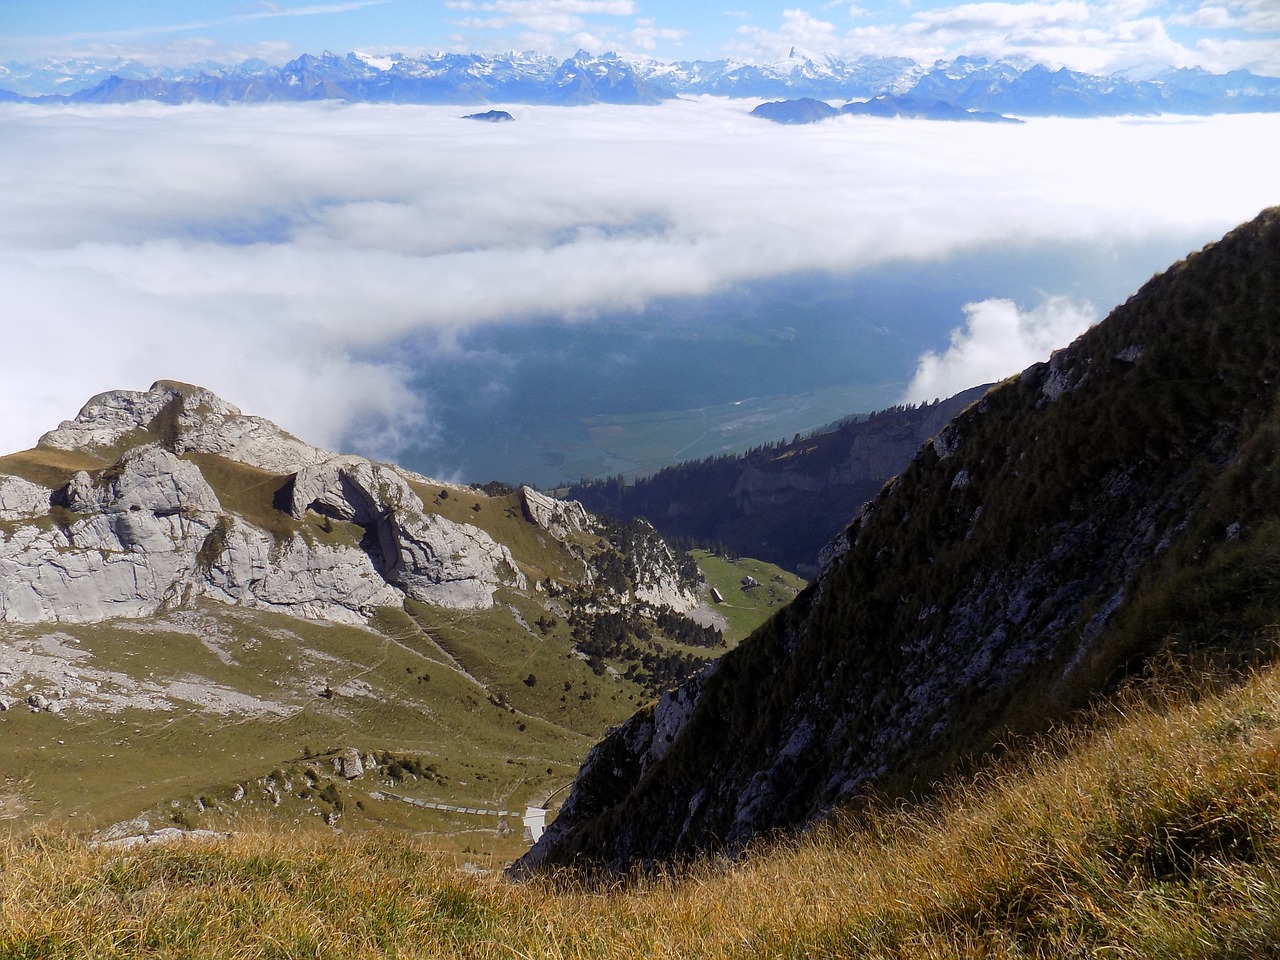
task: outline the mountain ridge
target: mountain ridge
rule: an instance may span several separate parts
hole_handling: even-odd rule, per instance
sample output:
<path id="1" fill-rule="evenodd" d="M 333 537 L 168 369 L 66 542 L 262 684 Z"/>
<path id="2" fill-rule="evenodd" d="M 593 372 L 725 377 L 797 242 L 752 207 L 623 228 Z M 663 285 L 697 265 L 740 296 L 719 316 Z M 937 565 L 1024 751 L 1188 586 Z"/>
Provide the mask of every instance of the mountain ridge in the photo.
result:
<path id="1" fill-rule="evenodd" d="M 899 112 L 967 119 L 994 119 L 999 116 L 1098 116 L 1264 112 L 1280 110 L 1280 80 L 1239 71 L 1217 76 L 1198 69 L 1167 69 L 1146 80 L 1098 76 L 1021 61 L 963 57 L 926 66 L 905 58 L 864 56 L 851 61 L 797 54 L 759 65 L 726 60 L 665 63 L 580 51 L 562 60 L 532 52 L 491 55 L 443 53 L 429 57 L 305 54 L 278 68 L 256 60 L 235 66 L 204 63 L 183 69 L 154 68 L 124 60 L 103 65 L 90 60 L 0 66 L 0 99 L 15 102 L 115 103 L 148 100 L 176 103 L 290 102 L 335 99 L 361 102 L 467 104 L 506 103 L 569 105 L 588 103 L 654 104 L 680 96 L 712 95 L 725 97 L 868 101 L 887 97 L 871 111 L 887 112 L 886 102 Z"/>
<path id="2" fill-rule="evenodd" d="M 944 400 L 913 407 L 899 407 L 852 418 L 828 428 L 739 454 L 731 454 L 665 467 L 654 474 L 628 483 L 621 477 L 572 485 L 565 494 L 597 512 L 625 519 L 643 516 L 668 537 L 728 548 L 729 552 L 768 561 L 810 578 L 817 573 L 819 551 L 880 488 L 911 459 L 917 449 L 966 406 L 978 399 L 990 385 L 981 385 Z"/>
<path id="3" fill-rule="evenodd" d="M 556 823 L 514 870 L 519 873 L 558 863 L 618 869 L 736 847 L 771 829 L 798 827 L 873 789 L 908 796 L 992 749 L 1010 732 L 1032 732 L 1086 704 L 1169 646 L 1228 663 L 1263 655 L 1280 607 L 1275 578 L 1280 432 L 1275 420 L 1280 362 L 1280 209 L 1271 209 L 1153 279 L 1071 346 L 991 390 L 944 429 L 827 549 L 819 579 L 744 643 L 593 748 Z"/>
<path id="4" fill-rule="evenodd" d="M 378 606 L 399 605 L 407 598 L 458 609 L 488 608 L 499 585 L 524 590 L 535 571 L 474 523 L 459 523 L 426 508 L 426 500 L 448 498 L 450 487 L 400 468 L 312 447 L 262 418 L 249 417 L 205 389 L 171 381 L 158 381 L 147 392 L 115 391 L 94 396 L 73 419 L 46 433 L 32 451 L 0 460 L 0 517 L 16 526 L 0 545 L 0 621 L 96 620 L 117 614 L 148 616 L 173 603 L 200 596 L 354 623 L 369 617 Z M 560 505 L 527 488 L 519 493 L 523 515 L 573 554 L 572 538 L 597 536 L 597 522 L 576 504 Z M 645 583 L 634 567 L 630 587 L 646 600 L 686 612 L 698 604 L 688 589 L 660 576 Z M 205 476 L 236 477 L 244 489 L 230 494 L 241 508 L 226 507 Z M 673 572 L 678 561 L 664 548 L 650 552 L 655 562 Z M 32 467 L 50 456 L 70 465 L 60 474 Z"/>

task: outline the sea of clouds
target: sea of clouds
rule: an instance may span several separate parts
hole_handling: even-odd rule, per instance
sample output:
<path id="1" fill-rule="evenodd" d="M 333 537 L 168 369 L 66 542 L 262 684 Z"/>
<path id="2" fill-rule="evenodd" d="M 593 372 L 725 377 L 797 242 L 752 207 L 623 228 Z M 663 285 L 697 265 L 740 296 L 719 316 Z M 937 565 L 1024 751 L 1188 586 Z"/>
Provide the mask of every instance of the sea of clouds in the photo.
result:
<path id="1" fill-rule="evenodd" d="M 658 297 L 700 296 L 741 281 L 815 270 L 846 273 L 903 259 L 932 260 L 994 244 L 1057 242 L 1100 244 L 1182 233 L 1210 240 L 1279 199 L 1272 155 L 1258 145 L 1280 142 L 1280 115 L 1180 119 L 1034 120 L 1019 126 L 841 118 L 809 127 L 784 127 L 747 116 L 753 103 L 706 98 L 648 107 L 509 107 L 517 123 L 464 122 L 457 107 L 317 104 L 265 106 L 0 106 L 0 315 L 7 361 L 0 383 L 0 451 L 24 449 L 98 391 L 145 388 L 160 377 L 198 383 L 316 443 L 384 456 L 431 433 L 433 414 L 398 349 L 408 337 L 447 352 L 475 325 L 529 323 L 555 316 L 581 323 L 629 309 L 643 325 L 645 304 Z M 908 399 L 926 399 L 1015 372 L 1075 336 L 1104 310 L 1047 289 L 1039 302 L 983 301 L 958 310 L 948 350 L 922 349 Z"/>

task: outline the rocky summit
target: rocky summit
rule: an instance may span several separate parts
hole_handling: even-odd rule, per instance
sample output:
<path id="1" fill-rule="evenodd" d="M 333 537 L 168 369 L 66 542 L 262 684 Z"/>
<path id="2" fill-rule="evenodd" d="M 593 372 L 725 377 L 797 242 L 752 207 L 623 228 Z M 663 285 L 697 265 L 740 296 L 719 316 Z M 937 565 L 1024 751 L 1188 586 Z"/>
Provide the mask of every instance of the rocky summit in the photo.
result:
<path id="1" fill-rule="evenodd" d="M 93 622 L 114 617 L 144 617 L 203 598 L 252 608 L 360 624 L 379 607 L 402 605 L 406 598 L 450 609 L 487 609 L 499 585 L 524 590 L 530 584 L 511 551 L 478 525 L 447 518 L 426 507 L 424 499 L 448 498 L 450 487 L 393 466 L 321 450 L 197 387 L 161 381 L 145 392 L 117 391 L 92 398 L 75 418 L 44 435 L 35 449 L 0 462 L 0 622 Z M 527 489 L 525 515 L 552 539 L 592 534 L 594 521 L 579 506 L 555 504 Z M 685 611 L 697 605 L 690 590 L 666 575 L 675 564 L 668 551 L 666 568 L 648 567 L 635 586 L 644 599 Z"/>
<path id="2" fill-rule="evenodd" d="M 35 451 L 63 451 L 101 459 L 97 469 L 78 469 L 64 486 L 50 489 L 23 477 L 6 477 L 5 518 L 24 522 L 0 543 L 0 620 L 12 622 L 90 622 L 118 616 L 143 616 L 202 597 L 258 608 L 346 622 L 361 622 L 376 608 L 410 597 L 443 606 L 469 608 L 488 606 L 498 583 L 524 586 L 511 554 L 482 530 L 429 515 L 399 470 L 354 457 L 336 457 L 296 439 L 267 421 L 249 416 L 205 390 L 161 381 L 145 393 L 121 391 L 93 397 L 76 418 L 43 435 Z M 231 465 L 267 495 L 288 494 L 288 512 L 263 524 L 223 505 L 198 462 L 181 456 L 199 453 Z M 329 519 L 320 537 L 300 524 L 311 510 Z"/>
<path id="3" fill-rule="evenodd" d="M 1229 669 L 1274 655 L 1274 625 L 1280 621 L 1280 422 L 1280 209 L 1271 209 L 1156 277 L 1072 345 L 991 390 L 946 426 L 824 552 L 821 575 L 791 605 L 695 679 L 642 710 L 592 750 L 559 816 L 516 872 L 562 863 L 616 869 L 738 847 L 768 830 L 799 827 L 864 796 L 914 796 L 1007 740 L 1068 716 L 1160 657 Z"/>

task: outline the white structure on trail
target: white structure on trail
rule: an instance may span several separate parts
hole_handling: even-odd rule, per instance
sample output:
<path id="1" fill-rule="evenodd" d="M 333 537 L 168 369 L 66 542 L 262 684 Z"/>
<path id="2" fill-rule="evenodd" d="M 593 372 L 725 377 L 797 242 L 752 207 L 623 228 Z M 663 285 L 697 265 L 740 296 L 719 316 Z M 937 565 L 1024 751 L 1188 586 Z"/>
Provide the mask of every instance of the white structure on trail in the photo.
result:
<path id="1" fill-rule="evenodd" d="M 525 841 L 531 844 L 536 843 L 541 837 L 545 830 L 545 821 L 547 809 L 539 807 L 528 806 L 523 816 L 524 836 Z"/>

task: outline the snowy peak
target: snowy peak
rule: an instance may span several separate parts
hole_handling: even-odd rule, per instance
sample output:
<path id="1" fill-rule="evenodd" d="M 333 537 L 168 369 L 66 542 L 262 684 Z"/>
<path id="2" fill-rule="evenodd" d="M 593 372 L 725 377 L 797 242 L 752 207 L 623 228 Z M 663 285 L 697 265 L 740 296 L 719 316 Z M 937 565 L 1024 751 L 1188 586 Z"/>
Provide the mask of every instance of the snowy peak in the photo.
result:
<path id="1" fill-rule="evenodd" d="M 583 49 L 563 61 L 532 52 L 493 55 L 442 53 L 419 57 L 362 53 L 303 55 L 277 69 L 255 60 L 232 66 L 205 63 L 177 70 L 150 67 L 131 61 L 52 60 L 40 65 L 0 64 L 0 101 L 51 98 L 59 102 L 261 102 L 333 99 L 361 102 L 462 104 L 511 103 L 570 105 L 588 103 L 653 104 L 684 94 L 766 99 L 868 100 L 882 96 L 905 96 L 971 110 L 1030 116 L 1113 116 L 1127 114 L 1280 111 L 1280 80 L 1237 70 L 1219 77 L 1197 68 L 1143 72 L 1152 79 L 1131 79 L 1139 74 L 1103 77 L 1038 65 L 1021 57 L 999 60 L 964 56 L 923 66 L 907 58 L 862 56 L 850 61 L 793 47 L 785 57 L 759 64 L 727 60 L 666 63 L 645 59 L 627 60 L 612 52 L 596 56 Z"/>

